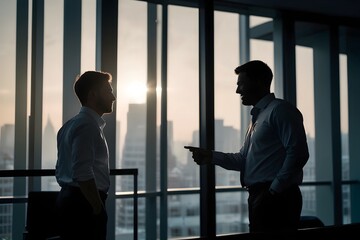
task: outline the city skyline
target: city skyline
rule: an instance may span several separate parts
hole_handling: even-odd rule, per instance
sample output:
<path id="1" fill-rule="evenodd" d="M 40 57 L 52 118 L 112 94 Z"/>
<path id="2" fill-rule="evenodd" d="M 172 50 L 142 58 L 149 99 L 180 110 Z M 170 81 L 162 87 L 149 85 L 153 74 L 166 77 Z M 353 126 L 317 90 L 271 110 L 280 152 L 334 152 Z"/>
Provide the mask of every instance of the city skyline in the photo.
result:
<path id="1" fill-rule="evenodd" d="M 139 190 L 145 190 L 145 151 L 140 150 L 145 148 L 145 133 L 144 128 L 145 122 L 141 116 L 144 114 L 145 104 L 137 104 L 130 108 L 128 121 L 132 123 L 125 132 L 127 136 L 124 150 L 119 161 L 123 162 L 122 167 L 127 168 L 139 168 Z M 187 236 L 189 230 L 193 236 L 199 233 L 199 206 L 198 198 L 183 196 L 179 196 L 169 201 L 169 236 Z M 241 206 L 246 205 L 245 196 L 241 197 L 235 193 L 219 193 L 217 200 L 217 205 L 219 209 L 217 220 L 219 226 L 218 233 L 240 232 L 247 231 L 247 221 L 246 214 Z M 190 155 L 187 155 L 187 161 L 179 165 L 169 164 L 168 174 L 169 188 L 188 188 L 199 187 L 199 169 L 192 160 Z M 220 148 L 235 148 L 236 144 L 239 140 L 239 132 L 235 129 L 229 126 L 224 125 L 224 121 L 220 119 L 216 121 L 217 136 L 216 143 Z M 118 221 L 122 222 L 117 232 L 122 236 L 127 236 L 130 238 L 128 229 L 132 229 L 132 201 L 121 201 L 122 204 L 118 205 Z M 43 139 L 47 139 L 47 146 L 43 150 L 43 164 L 49 164 L 45 161 L 55 162 L 54 158 L 56 150 L 55 146 L 51 146 L 49 139 L 53 139 L 52 145 L 55 145 L 55 130 L 49 118 Z M 217 186 L 239 186 L 239 173 L 235 171 L 227 171 L 217 166 L 216 171 Z M 314 189 L 309 189 L 305 187 L 303 191 L 305 203 L 303 213 L 312 215 L 316 214 L 316 209 L 310 201 L 314 201 Z M 139 200 L 139 236 L 145 236 L 144 223 L 145 216 L 144 207 L 144 200 Z M 311 158 L 305 171 L 304 178 L 305 181 L 314 181 L 316 177 L 310 173 L 315 173 L 314 156 L 312 153 Z M 116 190 L 131 191 L 133 182 L 121 177 L 116 184 L 123 187 Z M 42 181 L 44 190 L 57 190 L 58 188 L 54 178 L 52 181 Z M 1 127 L 0 139 L 9 139 L 3 135 L 13 135 L 14 126 L 6 125 L 6 132 Z M 198 132 L 194 131 L 191 143 L 198 143 Z M 309 138 L 310 152 L 315 151 L 312 149 L 314 139 Z M 177 145 L 176 141 L 172 142 L 171 137 L 169 137 L 169 146 Z M 176 153 L 174 160 L 180 163 L 180 159 Z M 3 145 L 5 141 L 0 141 L 0 149 L 4 149 Z M 11 148 L 11 142 L 6 141 L 6 145 Z M 172 149 L 170 146 L 168 154 L 172 155 Z M 186 223 L 177 219 L 187 219 Z M 170 170 L 176 168 L 178 172 L 173 172 Z M 243 203 L 239 205 L 240 198 Z M 235 219 L 238 224 L 233 224 Z M 0 161 L 3 155 L 0 153 Z M 120 210 L 122 205 L 125 209 Z M 53 150 L 53 154 L 48 152 Z M 157 158 L 158 165 L 160 160 Z"/>

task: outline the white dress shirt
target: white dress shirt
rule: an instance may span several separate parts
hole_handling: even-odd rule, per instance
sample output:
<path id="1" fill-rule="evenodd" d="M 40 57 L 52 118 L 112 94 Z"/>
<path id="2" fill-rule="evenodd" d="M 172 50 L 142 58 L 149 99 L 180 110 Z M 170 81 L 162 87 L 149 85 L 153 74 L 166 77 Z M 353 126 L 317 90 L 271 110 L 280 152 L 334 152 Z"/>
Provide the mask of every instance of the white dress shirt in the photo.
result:
<path id="1" fill-rule="evenodd" d="M 240 171 L 244 176 L 244 183 L 246 187 L 261 182 L 271 182 L 271 189 L 277 192 L 281 192 L 291 185 L 297 184 L 301 184 L 303 179 L 303 168 L 309 157 L 308 149 L 302 114 L 296 107 L 284 100 L 275 98 L 275 95 L 272 93 L 267 95 L 258 102 L 255 107 L 261 109 L 252 129 L 251 135 L 248 143 L 245 142 L 238 153 L 225 153 L 213 151 L 213 163 L 227 169 Z"/>
<path id="2" fill-rule="evenodd" d="M 91 109 L 83 106 L 78 114 L 64 124 L 58 132 L 57 137 L 58 157 L 56 165 L 56 177 L 57 181 L 61 187 L 68 185 L 73 186 L 79 186 L 77 182 L 80 181 L 86 181 L 94 178 L 98 189 L 104 192 L 108 191 L 110 183 L 109 174 L 109 156 L 107 143 L 103 132 L 106 122 L 96 112 Z"/>

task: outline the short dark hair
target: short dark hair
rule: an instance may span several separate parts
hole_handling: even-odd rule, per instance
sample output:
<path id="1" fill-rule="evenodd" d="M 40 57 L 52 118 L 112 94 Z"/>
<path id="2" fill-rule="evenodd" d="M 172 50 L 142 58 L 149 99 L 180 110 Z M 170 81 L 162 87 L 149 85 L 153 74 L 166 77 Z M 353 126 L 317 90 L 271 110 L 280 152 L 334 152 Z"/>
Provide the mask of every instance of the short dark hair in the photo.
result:
<path id="1" fill-rule="evenodd" d="M 252 80 L 259 80 L 266 84 L 270 87 L 273 76 L 272 70 L 270 68 L 267 64 L 260 60 L 253 60 L 239 66 L 235 69 L 235 73 L 238 75 L 241 73 L 246 73 L 248 77 Z"/>
<path id="2" fill-rule="evenodd" d="M 87 71 L 82 74 L 82 75 L 78 76 L 74 84 L 74 89 L 77 96 L 82 105 L 86 104 L 88 95 L 90 91 L 96 88 L 101 86 L 104 82 L 109 82 L 109 84 L 112 80 L 112 76 L 110 73 L 97 71 Z"/>

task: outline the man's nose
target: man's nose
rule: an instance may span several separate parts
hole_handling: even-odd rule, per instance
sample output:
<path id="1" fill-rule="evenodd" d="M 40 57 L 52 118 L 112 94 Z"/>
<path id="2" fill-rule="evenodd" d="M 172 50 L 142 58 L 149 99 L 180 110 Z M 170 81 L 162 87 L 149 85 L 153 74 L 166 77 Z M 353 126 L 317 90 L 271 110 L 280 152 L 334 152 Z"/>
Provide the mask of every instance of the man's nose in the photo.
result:
<path id="1" fill-rule="evenodd" d="M 240 86 L 237 86 L 236 91 L 237 94 L 241 94 L 241 90 L 242 90 Z"/>

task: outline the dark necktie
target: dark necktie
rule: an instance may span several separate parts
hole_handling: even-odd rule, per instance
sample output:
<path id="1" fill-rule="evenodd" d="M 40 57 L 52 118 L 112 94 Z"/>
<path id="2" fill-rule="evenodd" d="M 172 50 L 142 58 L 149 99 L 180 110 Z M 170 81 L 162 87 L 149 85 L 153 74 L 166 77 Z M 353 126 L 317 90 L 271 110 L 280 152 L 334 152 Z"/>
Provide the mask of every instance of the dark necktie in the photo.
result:
<path id="1" fill-rule="evenodd" d="M 255 107 L 254 106 L 251 110 L 250 114 L 252 115 L 252 125 L 254 124 L 257 118 L 260 111 L 260 108 Z"/>
<path id="2" fill-rule="evenodd" d="M 260 111 L 260 108 L 254 107 L 253 107 L 250 112 L 250 113 L 252 116 L 252 118 L 247 131 L 244 144 L 244 153 L 246 158 L 247 158 L 247 154 L 250 146 L 250 140 L 252 133 L 254 129 L 256 120 Z M 246 159 L 242 164 L 240 174 L 240 181 L 242 186 L 245 187 L 244 180 L 245 171 Z"/>

